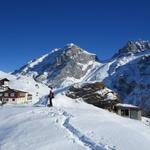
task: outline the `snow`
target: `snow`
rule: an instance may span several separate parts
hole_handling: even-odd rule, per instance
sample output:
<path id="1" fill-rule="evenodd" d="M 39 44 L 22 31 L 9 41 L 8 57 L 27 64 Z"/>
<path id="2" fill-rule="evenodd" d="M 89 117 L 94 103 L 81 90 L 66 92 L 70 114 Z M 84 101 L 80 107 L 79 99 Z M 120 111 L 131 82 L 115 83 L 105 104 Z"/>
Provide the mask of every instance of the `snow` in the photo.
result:
<path id="1" fill-rule="evenodd" d="M 64 88 L 75 84 L 82 84 L 87 80 L 85 79 L 89 78 L 90 72 L 93 72 L 93 70 L 96 70 L 94 69 L 99 67 L 99 63 L 96 62 L 91 61 L 90 61 L 88 65 L 92 65 L 92 62 L 93 62 L 93 66 L 90 68 L 92 69 L 89 69 L 85 75 L 79 79 L 77 79 L 73 77 L 69 77 L 65 78 L 63 82 L 61 84 L 60 88 Z M 82 67 L 84 68 L 82 70 L 86 68 L 87 67 L 86 63 L 85 65 L 83 65 L 80 63 L 77 64 Z M 93 76 L 93 73 L 92 74 Z"/>
<path id="2" fill-rule="evenodd" d="M 117 99 L 117 95 L 113 92 L 112 94 L 112 90 L 108 89 L 109 88 L 105 88 L 103 89 L 102 89 L 96 92 L 97 93 L 103 97 L 107 95 L 107 100 L 116 100 Z"/>
<path id="3" fill-rule="evenodd" d="M 61 148 L 67 150 L 84 150 L 85 148 L 81 145 L 77 143 L 75 143 L 73 139 L 69 138 L 69 134 L 66 130 L 62 128 L 62 126 L 57 123 L 57 118 L 55 118 L 55 115 L 59 115 L 60 114 L 55 114 L 55 110 L 51 109 L 34 107 L 5 107 L 0 110 L 0 120 L 3 120 L 0 125 L 0 149 L 3 150 L 34 150 L 32 149 L 41 150 L 50 150 L 48 149 L 56 150 Z"/>
<path id="4" fill-rule="evenodd" d="M 65 47 L 70 48 L 74 47 L 72 46 L 79 47 L 77 45 L 73 43 L 70 43 L 65 46 Z M 96 55 L 94 54 L 89 52 L 83 49 L 81 49 L 83 53 L 85 53 L 89 55 Z"/>
<path id="5" fill-rule="evenodd" d="M 94 64 L 94 61 L 90 61 L 86 64 L 76 63 L 80 66 L 81 66 L 83 71 L 85 71 L 89 66 Z"/>
<path id="6" fill-rule="evenodd" d="M 52 50 L 51 53 L 54 53 L 60 50 L 60 48 L 56 48 Z"/>
<path id="7" fill-rule="evenodd" d="M 145 126 L 142 122 L 130 119 L 124 118 L 112 113 L 106 111 L 95 107 L 86 103 L 78 101 L 75 102 L 69 98 L 67 98 L 63 95 L 59 95 L 54 102 L 56 106 L 62 108 L 73 116 L 70 120 L 70 123 L 79 130 L 85 135 L 91 139 L 96 143 L 99 143 L 103 145 L 113 148 L 117 150 L 134 150 L 132 149 L 140 150 L 142 149 L 147 150 L 149 149 L 150 133 L 150 126 Z"/>
<path id="8" fill-rule="evenodd" d="M 143 51 L 138 53 L 129 55 L 129 56 L 127 55 L 120 57 L 112 59 L 111 60 L 104 63 L 100 63 L 97 65 L 96 65 L 94 70 L 89 72 L 90 73 L 86 75 L 84 81 L 91 81 L 95 80 L 98 81 L 102 81 L 111 75 L 115 74 L 116 70 L 120 67 L 126 65 L 126 64 L 131 62 L 146 55 L 149 55 L 150 51 L 150 50 L 146 50 L 148 51 Z M 110 83 L 106 84 L 109 85 L 109 84 Z"/>
<path id="9" fill-rule="evenodd" d="M 122 107 L 135 108 L 140 108 L 136 106 L 135 105 L 127 104 L 122 104 L 120 103 L 115 106 L 118 106 Z"/>
<path id="10" fill-rule="evenodd" d="M 62 82 L 61 87 L 66 87 L 78 82 L 79 82 L 79 79 L 78 79 L 71 77 L 67 77 L 63 83 Z"/>
<path id="11" fill-rule="evenodd" d="M 37 59 L 35 59 L 37 60 L 29 64 L 30 69 L 31 68 L 43 61 L 46 57 L 48 57 L 49 54 L 46 54 L 41 57 Z"/>
<path id="12" fill-rule="evenodd" d="M 70 48 L 77 45 L 73 44 L 75 43 L 70 43 L 65 46 L 69 48 Z"/>
<path id="13" fill-rule="evenodd" d="M 118 115 L 85 103 L 79 100 L 78 99 L 74 100 L 65 96 L 64 93 L 58 93 L 53 100 L 54 107 L 50 108 L 46 107 L 39 107 L 24 105 L 6 105 L 0 108 L 0 150 L 34 150 L 32 149 L 40 150 L 50 150 L 48 149 L 56 150 L 60 149 L 65 150 L 126 150 L 142 150 L 149 150 L 150 132 L 150 127 L 146 118 L 144 118 L 143 122 L 122 117 Z"/>
<path id="14" fill-rule="evenodd" d="M 96 54 L 88 52 L 88 51 L 82 49 L 83 52 L 89 55 L 94 55 L 95 57 Z"/>

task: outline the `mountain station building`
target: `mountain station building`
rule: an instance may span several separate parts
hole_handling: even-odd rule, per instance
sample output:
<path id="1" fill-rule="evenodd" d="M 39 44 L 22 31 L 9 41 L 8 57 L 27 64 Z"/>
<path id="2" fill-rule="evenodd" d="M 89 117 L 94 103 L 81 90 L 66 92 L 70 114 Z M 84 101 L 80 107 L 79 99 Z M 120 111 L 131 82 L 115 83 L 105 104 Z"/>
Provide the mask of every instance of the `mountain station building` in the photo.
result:
<path id="1" fill-rule="evenodd" d="M 27 103 L 32 101 L 32 94 L 30 94 L 27 92 L 14 89 L 11 89 L 9 86 L 9 80 L 6 78 L 2 79 L 0 81 L 0 103 L 3 104 L 7 103 L 12 104 L 20 104 Z"/>
<path id="2" fill-rule="evenodd" d="M 141 109 L 139 107 L 132 105 L 128 104 L 124 104 L 118 103 L 120 104 L 116 104 L 116 111 L 118 115 L 130 118 L 132 119 L 141 120 Z"/>
<path id="3" fill-rule="evenodd" d="M 32 95 L 26 92 L 13 89 L 8 88 L 10 89 L 7 90 L 2 92 L 0 92 L 0 101 L 3 103 L 19 104 L 27 103 L 31 101 L 32 101 Z"/>

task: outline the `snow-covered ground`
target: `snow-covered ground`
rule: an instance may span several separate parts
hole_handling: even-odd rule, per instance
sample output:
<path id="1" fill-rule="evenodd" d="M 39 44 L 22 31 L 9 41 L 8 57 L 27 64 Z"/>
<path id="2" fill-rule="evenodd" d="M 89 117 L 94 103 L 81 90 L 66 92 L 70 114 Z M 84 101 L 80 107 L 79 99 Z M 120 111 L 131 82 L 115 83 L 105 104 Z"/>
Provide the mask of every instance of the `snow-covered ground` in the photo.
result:
<path id="1" fill-rule="evenodd" d="M 68 133 L 62 126 L 57 123 L 57 117 L 55 117 L 55 115 L 59 116 L 59 111 L 54 110 L 56 109 L 51 109 L 39 107 L 25 107 L 27 106 L 18 107 L 6 106 L 8 107 L 1 108 L 0 111 L 0 121 L 1 119 L 0 128 L 0 149 L 3 150 L 35 150 L 33 149 L 40 150 L 57 150 L 61 149 L 68 150 L 72 149 L 73 150 L 80 150 L 85 149 L 84 146 L 74 142 L 75 141 L 71 138 L 70 138 Z"/>
<path id="2" fill-rule="evenodd" d="M 50 108 L 46 107 L 31 106 L 25 105 L 6 105 L 0 108 L 0 150 L 34 150 L 32 149 L 41 150 L 105 150 L 149 150 L 150 136 L 150 127 L 146 118 L 144 118 L 144 122 L 130 119 L 124 118 L 112 113 L 105 110 L 100 109 L 93 106 L 85 103 L 79 100 L 73 100 L 69 98 L 62 94 L 59 94 L 53 99 L 54 107 Z"/>

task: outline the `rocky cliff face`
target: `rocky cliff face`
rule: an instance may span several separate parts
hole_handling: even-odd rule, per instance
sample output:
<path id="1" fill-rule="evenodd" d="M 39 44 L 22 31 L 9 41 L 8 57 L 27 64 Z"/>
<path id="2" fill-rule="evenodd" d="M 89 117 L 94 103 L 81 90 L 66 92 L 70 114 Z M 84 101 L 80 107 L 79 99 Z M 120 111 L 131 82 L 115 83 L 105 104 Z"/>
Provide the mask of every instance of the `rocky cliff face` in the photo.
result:
<path id="1" fill-rule="evenodd" d="M 81 99 L 90 104 L 92 104 L 101 108 L 109 109 L 110 110 L 114 109 L 115 104 L 119 102 L 120 100 L 117 94 L 111 90 L 107 88 L 106 87 L 103 83 L 99 82 L 94 82 L 96 83 L 92 83 L 76 84 L 74 85 L 69 88 L 66 94 L 67 96 L 72 98 L 75 99 Z"/>
<path id="2" fill-rule="evenodd" d="M 150 50 L 150 41 L 139 40 L 137 41 L 128 41 L 126 45 L 122 48 L 120 49 L 116 55 L 121 56 L 125 55 L 130 54 L 136 53 L 148 50 Z"/>
<path id="3" fill-rule="evenodd" d="M 89 53 L 88 52 L 73 44 L 69 44 L 63 48 L 53 50 L 52 52 L 41 57 L 28 63 L 28 64 L 24 66 L 20 69 L 14 72 L 13 74 L 20 75 L 26 75 L 33 76 L 33 78 L 37 81 L 52 85 L 52 86 L 57 87 L 66 86 L 78 81 L 79 81 L 85 76 L 88 71 L 95 67 L 96 63 L 98 60 L 96 56 L 96 55 Z"/>

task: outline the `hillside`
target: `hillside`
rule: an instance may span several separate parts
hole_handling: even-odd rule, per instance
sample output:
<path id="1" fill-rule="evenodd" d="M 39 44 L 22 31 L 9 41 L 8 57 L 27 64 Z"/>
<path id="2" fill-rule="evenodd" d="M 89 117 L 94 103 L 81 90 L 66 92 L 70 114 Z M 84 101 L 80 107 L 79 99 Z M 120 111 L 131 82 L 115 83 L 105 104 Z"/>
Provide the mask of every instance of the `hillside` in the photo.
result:
<path id="1" fill-rule="evenodd" d="M 125 150 L 149 150 L 150 132 L 150 127 L 144 118 L 143 122 L 138 121 L 121 117 L 117 115 L 101 109 L 95 107 L 78 100 L 73 100 L 67 97 L 62 94 L 60 94 L 55 97 L 54 102 L 54 107 L 52 108 L 29 106 L 18 106 L 6 105 L 2 108 L 0 108 L 0 150 L 31 150 L 35 149 L 40 150 L 50 150 L 48 149 L 56 150 L 60 149 L 65 150 Z"/>

